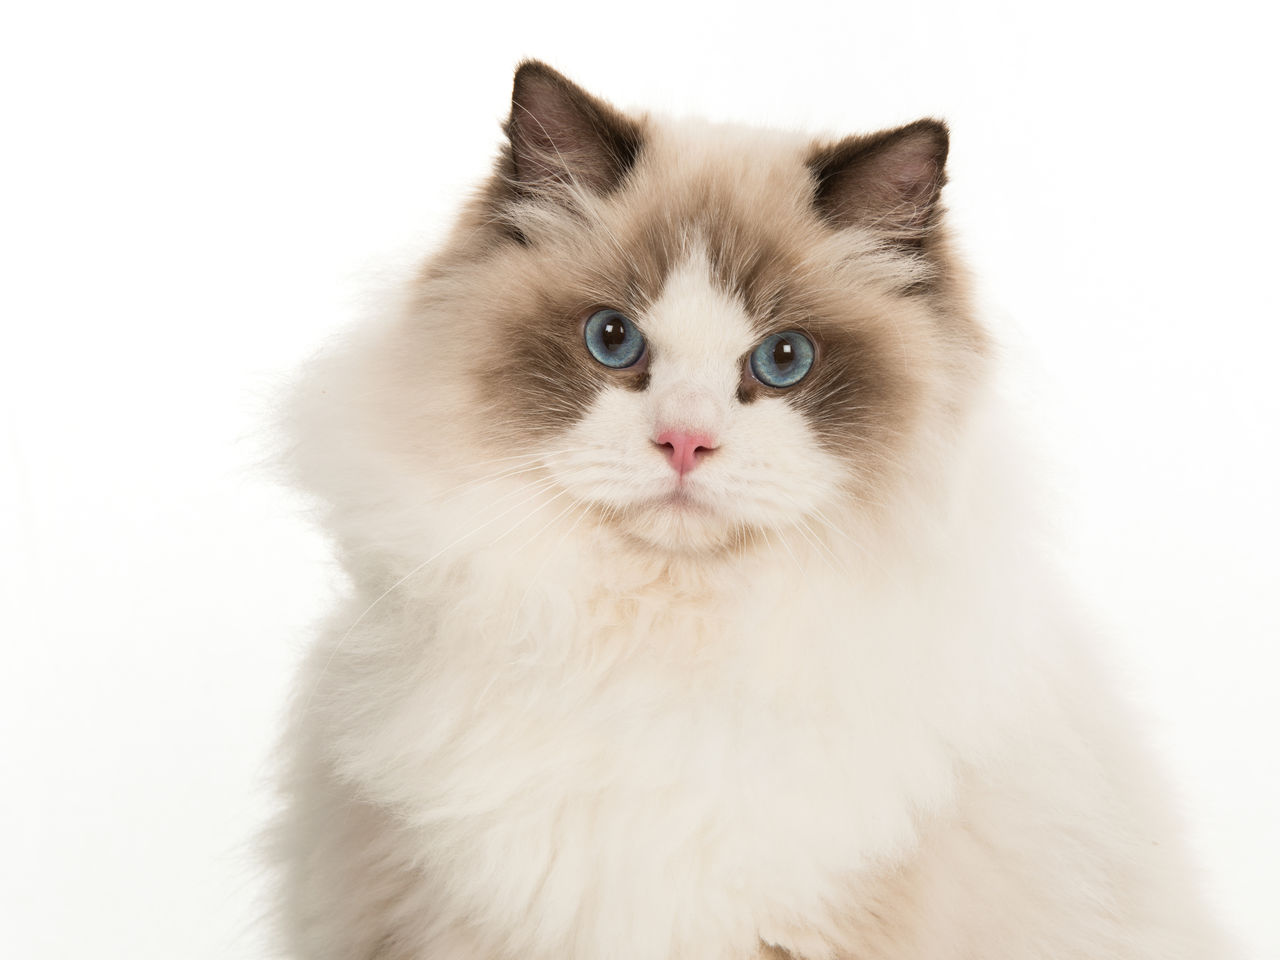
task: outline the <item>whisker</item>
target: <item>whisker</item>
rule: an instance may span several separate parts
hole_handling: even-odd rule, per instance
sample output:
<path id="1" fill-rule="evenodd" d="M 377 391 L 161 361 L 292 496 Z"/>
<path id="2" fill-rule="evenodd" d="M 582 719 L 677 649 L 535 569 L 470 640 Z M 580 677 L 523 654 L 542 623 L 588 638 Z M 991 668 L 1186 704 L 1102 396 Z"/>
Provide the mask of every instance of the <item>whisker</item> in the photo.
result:
<path id="1" fill-rule="evenodd" d="M 842 574 L 845 578 L 852 578 L 852 575 L 844 561 L 834 553 L 818 533 L 811 528 L 803 515 L 798 513 L 795 518 L 799 531 L 804 538 L 819 550 L 819 555 L 831 571 L 838 577 Z"/>
<path id="2" fill-rule="evenodd" d="M 589 447 L 558 449 L 548 452 L 518 455 L 514 457 L 504 457 L 478 463 L 474 466 L 479 466 L 513 460 L 522 461 L 502 468 L 496 472 L 482 477 L 464 480 L 436 494 L 432 499 L 443 499 L 455 491 L 484 485 L 543 466 L 554 466 L 557 460 L 590 449 Z"/>
<path id="3" fill-rule="evenodd" d="M 795 564 L 798 572 L 803 576 L 805 572 L 797 557 L 788 544 L 782 530 L 775 530 L 778 534 L 784 548 Z M 770 536 L 768 528 L 762 527 L 761 530 L 770 546 L 773 551 L 772 537 Z"/>

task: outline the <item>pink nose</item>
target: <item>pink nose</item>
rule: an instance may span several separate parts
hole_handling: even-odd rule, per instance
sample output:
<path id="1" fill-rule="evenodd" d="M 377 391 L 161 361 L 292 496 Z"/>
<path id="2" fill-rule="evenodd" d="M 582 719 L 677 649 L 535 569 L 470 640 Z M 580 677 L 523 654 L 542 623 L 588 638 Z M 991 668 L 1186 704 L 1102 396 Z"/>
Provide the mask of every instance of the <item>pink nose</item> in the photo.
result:
<path id="1" fill-rule="evenodd" d="M 673 469 L 682 477 L 697 466 L 701 460 L 718 446 L 709 434 L 678 430 L 667 430 L 658 434 L 654 442 L 667 457 Z"/>

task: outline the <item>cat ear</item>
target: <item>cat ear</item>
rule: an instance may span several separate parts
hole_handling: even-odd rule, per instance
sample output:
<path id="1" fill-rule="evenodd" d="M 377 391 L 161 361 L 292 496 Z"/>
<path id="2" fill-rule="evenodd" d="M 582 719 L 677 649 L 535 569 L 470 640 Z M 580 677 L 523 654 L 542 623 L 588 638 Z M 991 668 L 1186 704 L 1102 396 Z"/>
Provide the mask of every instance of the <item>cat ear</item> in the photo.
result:
<path id="1" fill-rule="evenodd" d="M 617 186 L 635 162 L 643 139 L 640 126 L 603 101 L 591 95 L 548 66 L 538 61 L 526 61 L 519 66 L 514 79 L 511 115 L 505 126 L 510 142 L 515 185 L 538 191 L 559 185 L 578 185 L 602 193 Z"/>
<path id="2" fill-rule="evenodd" d="M 905 240 L 920 239 L 935 226 L 940 213 L 938 199 L 945 180 L 945 165 L 949 143 L 948 129 L 941 120 L 923 119 L 902 127 L 865 136 L 851 137 L 831 145 L 815 147 L 806 161 L 816 180 L 815 205 L 824 219 L 838 227 L 859 225 L 877 229 Z"/>

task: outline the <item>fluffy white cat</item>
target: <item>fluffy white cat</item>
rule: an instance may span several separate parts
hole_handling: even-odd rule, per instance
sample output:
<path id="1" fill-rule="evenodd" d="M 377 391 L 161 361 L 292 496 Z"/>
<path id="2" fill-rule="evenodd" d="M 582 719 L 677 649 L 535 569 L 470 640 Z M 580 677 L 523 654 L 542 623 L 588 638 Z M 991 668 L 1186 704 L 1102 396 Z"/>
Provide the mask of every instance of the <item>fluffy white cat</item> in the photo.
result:
<path id="1" fill-rule="evenodd" d="M 988 387 L 992 353 L 948 241 L 941 202 L 948 131 L 936 120 L 837 141 L 624 115 L 536 61 L 520 66 L 498 168 L 394 308 L 313 366 L 290 413 L 298 481 L 319 499 L 353 586 L 302 670 L 287 748 L 286 810 L 272 836 L 282 875 L 281 927 L 288 955 L 306 960 L 1139 960 L 1216 960 L 1228 954 L 1203 911 L 1159 782 L 1092 661 L 1022 505 L 1019 460 Z"/>

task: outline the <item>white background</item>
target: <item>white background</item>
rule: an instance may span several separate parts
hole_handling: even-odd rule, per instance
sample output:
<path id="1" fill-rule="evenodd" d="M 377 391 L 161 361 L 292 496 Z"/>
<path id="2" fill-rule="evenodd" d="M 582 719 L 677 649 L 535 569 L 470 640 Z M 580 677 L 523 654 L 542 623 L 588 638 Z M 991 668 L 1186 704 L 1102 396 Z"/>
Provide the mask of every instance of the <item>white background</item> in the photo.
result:
<path id="1" fill-rule="evenodd" d="M 264 468 L 271 406 L 295 365 L 356 312 L 378 264 L 427 250 L 465 191 L 487 170 L 518 58 L 537 55 L 620 105 L 841 133 L 941 114 L 954 128 L 949 201 L 1022 387 L 1017 394 L 1049 459 L 1065 564 L 1093 608 L 1178 782 L 1214 900 L 1253 958 L 1280 958 L 1276 670 L 1280 392 L 1277 387 L 1275 31 L 1257 5 L 803 3 L 787 0 L 711 10 L 691 2 L 630 4 L 249 4 L 11 4 L 0 29 L 2 305 L 0 351 L 0 631 L 0 952 L 15 958 L 263 958 L 255 923 L 263 901 L 252 836 L 269 811 L 269 756 L 293 663 L 336 580 L 323 541 Z"/>

